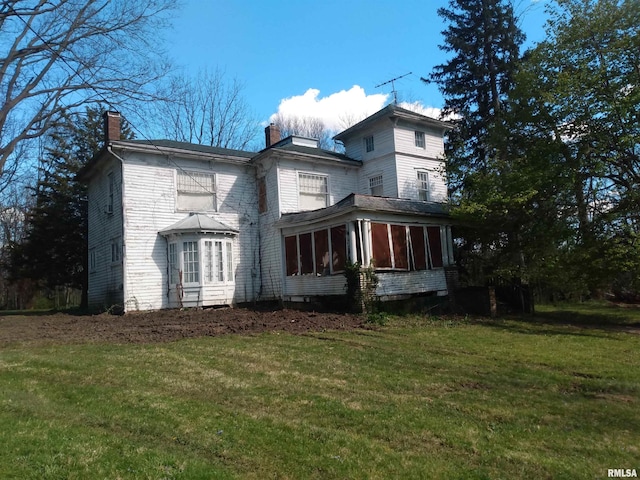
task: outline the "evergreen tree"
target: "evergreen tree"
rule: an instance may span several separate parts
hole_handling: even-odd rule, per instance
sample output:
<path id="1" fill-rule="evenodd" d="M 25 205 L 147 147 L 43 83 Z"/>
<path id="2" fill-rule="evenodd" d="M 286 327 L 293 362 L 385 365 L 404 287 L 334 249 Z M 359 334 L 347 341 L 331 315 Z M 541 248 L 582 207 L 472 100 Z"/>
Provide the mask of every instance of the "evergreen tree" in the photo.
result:
<path id="1" fill-rule="evenodd" d="M 506 263 L 508 268 L 522 269 L 522 233 L 519 229 L 523 222 L 523 204 L 530 202 L 531 190 L 518 179 L 506 174 L 511 171 L 510 160 L 498 132 L 503 128 L 508 110 L 507 98 L 513 88 L 519 60 L 519 48 L 525 37 L 518 28 L 512 4 L 503 0 L 450 0 L 449 7 L 440 9 L 438 13 L 449 25 L 443 32 L 444 44 L 439 48 L 453 55 L 447 63 L 436 66 L 427 80 L 438 85 L 445 98 L 443 117 L 450 118 L 454 128 L 448 135 L 445 147 L 447 173 L 452 200 L 458 207 L 452 211 L 462 225 L 456 231 L 462 242 L 459 257 L 472 282 L 483 282 L 485 272 L 495 273 L 497 263 Z M 509 271 L 507 276 L 519 276 L 519 271 Z M 504 195 L 505 190 L 515 195 Z"/>
<path id="2" fill-rule="evenodd" d="M 36 190 L 36 204 L 29 214 L 26 238 L 22 244 L 13 249 L 12 268 L 13 276 L 19 278 L 31 278 L 46 288 L 66 287 L 83 290 L 82 306 L 86 306 L 87 266 L 87 209 L 86 186 L 76 180 L 77 172 L 102 148 L 103 130 L 101 107 L 86 108 L 85 115 L 69 114 L 54 128 L 48 137 L 48 146 L 39 170 L 39 179 Z M 124 122 L 122 130 L 122 138 L 133 138 L 130 128 Z"/>
<path id="3" fill-rule="evenodd" d="M 519 47 L 525 38 L 517 26 L 512 4 L 503 0 L 450 0 L 449 8 L 439 8 L 438 13 L 450 25 L 442 32 L 445 43 L 439 47 L 454 56 L 446 63 L 435 67 L 433 73 L 424 81 L 437 83 L 445 99 L 443 117 L 451 117 L 455 128 L 449 133 L 446 150 L 450 188 L 459 195 L 462 188 L 473 186 L 475 173 L 482 173 L 489 167 L 489 163 L 496 153 L 489 137 L 492 126 L 501 121 L 505 98 L 511 90 L 519 56 Z M 473 190 L 467 190 L 466 194 L 471 194 Z"/>

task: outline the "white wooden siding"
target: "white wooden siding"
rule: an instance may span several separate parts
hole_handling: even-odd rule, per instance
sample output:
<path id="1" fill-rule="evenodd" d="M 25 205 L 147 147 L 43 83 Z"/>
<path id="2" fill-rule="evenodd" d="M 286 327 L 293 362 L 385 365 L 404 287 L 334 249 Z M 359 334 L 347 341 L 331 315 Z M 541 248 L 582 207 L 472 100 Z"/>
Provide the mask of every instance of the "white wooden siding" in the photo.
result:
<path id="1" fill-rule="evenodd" d="M 435 291 L 446 291 L 447 287 L 444 269 L 439 269 L 418 271 L 406 272 L 376 272 L 379 282 L 376 291 L 376 295 L 381 296 L 389 296 L 407 294 L 416 294 Z"/>
<path id="2" fill-rule="evenodd" d="M 123 304 L 123 283 L 122 254 L 119 261 L 114 264 L 111 260 L 111 244 L 115 239 L 122 246 L 123 223 L 122 216 L 122 192 L 120 163 L 111 158 L 105 157 L 88 184 L 88 248 L 95 252 L 95 268 L 89 272 L 88 281 L 88 299 L 89 307 L 95 309 L 107 308 Z M 113 173 L 114 182 L 113 203 L 113 212 L 108 214 L 107 207 L 109 201 L 109 173 Z"/>
<path id="3" fill-rule="evenodd" d="M 130 153 L 126 158 L 124 172 L 126 199 L 126 212 L 125 235 L 127 271 L 126 280 L 127 287 L 126 310 L 149 310 L 172 306 L 167 294 L 167 242 L 158 232 L 185 217 L 186 213 L 176 211 L 175 171 L 178 166 L 187 170 L 201 169 L 214 173 L 216 177 L 218 212 L 208 214 L 213 218 L 241 232 L 235 239 L 233 257 L 235 276 L 235 288 L 232 299 L 233 303 L 253 301 L 256 288 L 252 274 L 257 252 L 255 242 L 257 226 L 257 192 L 252 168 L 221 163 L 200 162 L 175 158 L 170 162 L 163 158 Z"/>
<path id="4" fill-rule="evenodd" d="M 267 193 L 267 211 L 259 216 L 259 262 L 258 266 L 260 285 L 258 289 L 258 300 L 264 300 L 281 299 L 283 267 L 279 228 L 274 227 L 274 223 L 280 218 L 279 203 L 279 180 L 277 160 L 269 159 L 258 166 L 257 176 L 264 175 Z"/>
<path id="5" fill-rule="evenodd" d="M 298 172 L 304 172 L 328 175 L 329 199 L 328 206 L 336 203 L 352 193 L 357 192 L 357 167 L 321 164 L 313 161 L 305 161 L 301 159 L 297 161 L 285 160 L 278 160 L 278 177 L 280 189 L 280 200 L 279 211 L 282 213 L 288 213 L 301 211 L 299 200 L 298 177 Z"/>
<path id="6" fill-rule="evenodd" d="M 314 296 L 337 295 L 344 295 L 346 292 L 346 277 L 340 273 L 335 275 L 327 276 L 301 275 L 302 276 L 289 276 L 285 277 L 284 291 L 283 296 Z"/>
<path id="7" fill-rule="evenodd" d="M 394 129 L 395 149 L 398 153 L 420 156 L 430 158 L 436 158 L 440 159 L 444 154 L 443 132 L 435 129 L 422 126 L 418 124 L 413 125 L 403 122 Z M 416 147 L 415 142 L 415 131 L 425 132 L 425 148 Z"/>
<path id="8" fill-rule="evenodd" d="M 383 178 L 383 196 L 390 197 L 398 197 L 398 192 L 397 187 L 398 183 L 394 159 L 394 155 L 390 154 L 385 156 L 369 160 L 365 162 L 358 172 L 358 187 L 356 193 L 370 195 L 369 180 L 370 176 L 381 174 Z"/>
<path id="9" fill-rule="evenodd" d="M 418 200 L 417 175 L 418 170 L 429 172 L 429 200 L 435 202 L 447 202 L 447 187 L 444 174 L 444 162 L 441 160 L 396 154 L 395 169 L 397 173 L 397 179 L 398 197 L 408 199 Z"/>

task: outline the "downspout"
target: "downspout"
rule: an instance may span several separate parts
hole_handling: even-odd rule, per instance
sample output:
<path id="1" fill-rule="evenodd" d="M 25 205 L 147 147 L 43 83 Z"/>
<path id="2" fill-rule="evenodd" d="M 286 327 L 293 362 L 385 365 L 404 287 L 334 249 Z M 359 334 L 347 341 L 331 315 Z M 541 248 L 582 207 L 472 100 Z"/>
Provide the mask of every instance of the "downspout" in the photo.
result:
<path id="1" fill-rule="evenodd" d="M 107 151 L 120 162 L 121 184 L 121 215 L 122 219 L 121 226 L 122 250 L 121 258 L 122 260 L 122 272 L 123 294 L 123 312 L 126 313 L 127 311 L 127 265 L 126 244 L 125 239 L 125 218 L 126 220 L 125 197 L 124 170 L 124 159 L 122 158 L 114 152 L 110 143 L 109 142 L 106 146 Z"/>

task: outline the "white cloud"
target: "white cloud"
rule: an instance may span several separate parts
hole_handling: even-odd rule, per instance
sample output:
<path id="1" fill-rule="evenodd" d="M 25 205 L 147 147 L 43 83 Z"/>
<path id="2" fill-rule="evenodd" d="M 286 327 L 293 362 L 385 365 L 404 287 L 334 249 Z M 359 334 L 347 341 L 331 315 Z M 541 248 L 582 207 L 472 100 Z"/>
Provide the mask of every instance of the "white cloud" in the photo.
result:
<path id="1" fill-rule="evenodd" d="M 425 107 L 422 103 L 418 101 L 412 102 L 400 102 L 399 106 L 408 110 L 433 118 L 438 119 L 440 118 L 441 110 L 440 108 L 432 107 Z"/>
<path id="2" fill-rule="evenodd" d="M 304 94 L 283 99 L 280 102 L 277 113 L 283 116 L 306 117 L 319 118 L 323 120 L 327 128 L 333 131 L 338 132 L 374 113 L 384 107 L 388 98 L 388 94 L 375 94 L 367 95 L 362 87 L 355 85 L 348 90 L 333 93 L 325 97 L 321 97 L 318 89 L 309 88 Z M 275 114 L 270 117 L 270 121 L 274 120 Z"/>

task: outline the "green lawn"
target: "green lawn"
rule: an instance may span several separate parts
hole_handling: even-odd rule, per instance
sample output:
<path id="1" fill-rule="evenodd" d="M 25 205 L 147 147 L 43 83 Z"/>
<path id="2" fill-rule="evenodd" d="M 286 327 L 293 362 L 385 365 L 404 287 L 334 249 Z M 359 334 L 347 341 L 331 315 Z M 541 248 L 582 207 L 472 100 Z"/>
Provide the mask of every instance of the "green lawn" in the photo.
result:
<path id="1" fill-rule="evenodd" d="M 569 308 L 549 322 L 550 309 L 535 320 L 498 320 L 398 318 L 377 331 L 327 332 L 298 336 L 279 334 L 194 339 L 165 344 L 115 345 L 14 346 L 0 350 L 0 478 L 38 479 L 281 478 L 378 478 L 427 479 L 448 478 L 607 478 L 607 468 L 640 468 L 640 335 L 593 327 L 583 328 L 560 323 L 574 319 Z"/>

